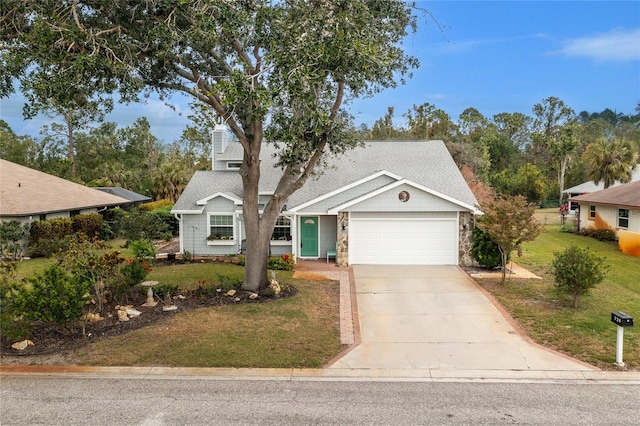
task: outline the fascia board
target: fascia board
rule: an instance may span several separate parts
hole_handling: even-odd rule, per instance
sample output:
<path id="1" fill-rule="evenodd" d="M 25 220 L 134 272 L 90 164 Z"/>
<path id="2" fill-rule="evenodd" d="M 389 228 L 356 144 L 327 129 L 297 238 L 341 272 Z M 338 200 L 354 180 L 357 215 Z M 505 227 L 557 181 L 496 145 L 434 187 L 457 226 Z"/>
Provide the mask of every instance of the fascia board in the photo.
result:
<path id="1" fill-rule="evenodd" d="M 340 193 L 358 186 L 369 181 L 377 178 L 381 176 L 385 175 L 392 178 L 392 179 L 401 180 L 402 177 L 388 171 L 382 170 L 364 178 L 350 184 L 337 189 L 321 196 L 308 201 L 302 204 L 289 209 L 288 210 L 292 212 L 296 212 L 309 206 L 329 198 Z M 325 212 L 321 214 L 327 214 Z"/>
<path id="2" fill-rule="evenodd" d="M 202 209 L 198 210 L 171 210 L 170 213 L 173 214 L 200 214 L 203 212 L 204 208 L 204 206 Z"/>
<path id="3" fill-rule="evenodd" d="M 209 200 L 219 197 L 222 197 L 234 202 L 235 205 L 242 205 L 242 200 L 238 198 L 221 192 L 217 192 L 217 193 L 211 195 L 200 200 L 196 201 L 196 205 L 202 205 L 202 206 L 206 205 Z"/>

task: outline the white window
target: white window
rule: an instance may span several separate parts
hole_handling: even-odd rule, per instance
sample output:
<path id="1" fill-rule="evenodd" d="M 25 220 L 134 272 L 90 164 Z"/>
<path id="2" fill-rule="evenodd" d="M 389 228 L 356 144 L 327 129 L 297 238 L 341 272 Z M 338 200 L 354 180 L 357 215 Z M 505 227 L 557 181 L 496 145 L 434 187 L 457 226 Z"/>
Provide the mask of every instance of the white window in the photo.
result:
<path id="1" fill-rule="evenodd" d="M 209 231 L 208 242 L 215 244 L 218 243 L 226 244 L 233 243 L 235 239 L 235 235 L 234 216 L 230 214 L 209 214 Z"/>
<path id="2" fill-rule="evenodd" d="M 594 220 L 596 217 L 596 206 L 594 205 L 590 205 L 589 215 L 589 219 L 592 220 Z"/>
<path id="3" fill-rule="evenodd" d="M 278 217 L 271 240 L 278 241 L 291 241 L 292 237 L 291 236 L 291 223 L 289 218 L 283 217 Z"/>
<path id="4" fill-rule="evenodd" d="M 621 228 L 628 228 L 629 214 L 629 210 L 627 209 L 618 209 L 618 227 Z"/>
<path id="5" fill-rule="evenodd" d="M 227 162 L 227 169 L 240 169 L 242 164 L 241 162 Z"/>

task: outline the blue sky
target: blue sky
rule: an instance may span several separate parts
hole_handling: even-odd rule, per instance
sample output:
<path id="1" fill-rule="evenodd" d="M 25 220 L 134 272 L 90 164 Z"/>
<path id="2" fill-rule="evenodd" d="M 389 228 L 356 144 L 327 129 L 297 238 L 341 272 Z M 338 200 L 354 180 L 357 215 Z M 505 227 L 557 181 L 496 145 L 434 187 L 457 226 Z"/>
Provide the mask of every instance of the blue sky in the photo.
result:
<path id="1" fill-rule="evenodd" d="M 371 124 L 386 113 L 388 107 L 394 105 L 396 124 L 403 124 L 403 114 L 413 106 L 428 102 L 445 111 L 455 120 L 467 107 L 474 107 L 487 117 L 503 112 L 519 112 L 530 115 L 533 105 L 550 96 L 558 97 L 576 111 L 599 112 L 607 108 L 626 114 L 633 113 L 640 96 L 640 1 L 418 1 L 418 6 L 427 9 L 433 17 L 420 16 L 418 33 L 410 35 L 405 42 L 406 52 L 419 58 L 421 65 L 406 85 L 380 93 L 372 98 L 356 100 L 347 107 L 356 118 L 356 123 Z M 119 105 L 107 119 L 123 126 L 133 123 L 138 117 L 145 116 L 149 119 L 154 135 L 167 142 L 177 139 L 188 122 L 188 99 L 176 96 L 173 100 L 175 111 L 156 99 L 150 99 L 145 104 Z M 21 96 L 15 95 L 0 101 L 0 117 L 9 123 L 16 133 L 36 135 L 46 118 L 23 121 L 21 115 Z"/>

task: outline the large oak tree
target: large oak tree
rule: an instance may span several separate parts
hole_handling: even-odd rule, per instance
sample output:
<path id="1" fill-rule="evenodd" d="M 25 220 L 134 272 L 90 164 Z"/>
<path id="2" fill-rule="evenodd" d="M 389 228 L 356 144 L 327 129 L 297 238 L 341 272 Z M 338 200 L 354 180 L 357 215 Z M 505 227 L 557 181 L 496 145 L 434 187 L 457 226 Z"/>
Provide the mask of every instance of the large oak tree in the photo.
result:
<path id="1" fill-rule="evenodd" d="M 156 91 L 164 97 L 176 92 L 187 94 L 212 108 L 236 136 L 245 151 L 241 173 L 244 190 L 243 214 L 247 238 L 247 254 L 244 287 L 257 291 L 267 285 L 266 266 L 269 241 L 278 215 L 290 195 L 304 185 L 327 153 L 339 154 L 357 144 L 349 131 L 350 118 L 342 108 L 346 100 L 396 85 L 396 78 L 417 66 L 417 60 L 405 54 L 400 45 L 407 32 L 415 28 L 414 6 L 399 0 L 110 0 L 5 0 L 0 7 L 0 96 L 11 94 L 13 78 L 18 78 L 22 87 L 41 99 L 53 98 L 62 105 L 73 99 L 74 92 L 95 96 L 117 92 L 124 101 L 135 100 L 146 91 Z M 278 149 L 282 178 L 261 215 L 258 209 L 258 185 L 260 178 L 260 151 L 265 138 L 279 141 Z"/>

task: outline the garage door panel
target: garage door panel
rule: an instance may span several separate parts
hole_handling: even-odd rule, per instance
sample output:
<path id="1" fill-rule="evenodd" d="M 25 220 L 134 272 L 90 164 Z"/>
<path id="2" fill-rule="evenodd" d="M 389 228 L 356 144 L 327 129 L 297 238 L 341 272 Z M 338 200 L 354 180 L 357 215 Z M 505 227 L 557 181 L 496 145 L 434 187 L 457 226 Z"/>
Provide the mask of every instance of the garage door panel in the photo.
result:
<path id="1" fill-rule="evenodd" d="M 350 264 L 457 264 L 457 221 L 449 219 L 414 219 L 408 220 L 376 219 L 352 219 L 350 226 Z"/>

